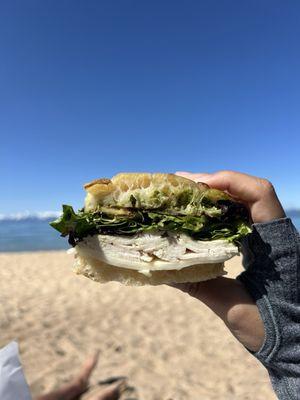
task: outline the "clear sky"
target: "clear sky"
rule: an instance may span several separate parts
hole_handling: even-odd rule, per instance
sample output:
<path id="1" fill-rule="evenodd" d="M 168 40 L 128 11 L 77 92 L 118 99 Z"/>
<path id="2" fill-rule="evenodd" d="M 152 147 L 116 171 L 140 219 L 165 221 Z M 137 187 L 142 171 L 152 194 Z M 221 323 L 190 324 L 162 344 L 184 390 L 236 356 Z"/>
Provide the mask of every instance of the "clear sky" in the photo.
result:
<path id="1" fill-rule="evenodd" d="M 216 1 L 136 0 L 93 1 L 63 0 L 56 1 L 4 0 L 0 6 L 0 176 L 1 182 L 0 213 L 11 213 L 19 211 L 58 210 L 62 202 L 80 206 L 83 198 L 82 184 L 97 177 L 109 177 L 119 171 L 163 171 L 185 170 L 210 172 L 220 169 L 232 169 L 266 177 L 273 181 L 286 208 L 300 206 L 300 2 L 287 0 Z"/>

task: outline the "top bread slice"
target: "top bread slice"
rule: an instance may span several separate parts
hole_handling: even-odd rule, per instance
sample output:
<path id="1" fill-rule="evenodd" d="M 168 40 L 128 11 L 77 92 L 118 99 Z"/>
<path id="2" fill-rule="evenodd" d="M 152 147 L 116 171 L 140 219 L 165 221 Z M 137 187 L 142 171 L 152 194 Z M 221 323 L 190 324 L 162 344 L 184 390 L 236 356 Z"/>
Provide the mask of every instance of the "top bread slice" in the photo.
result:
<path id="1" fill-rule="evenodd" d="M 109 179 L 105 178 L 92 181 L 84 186 L 87 192 L 85 203 L 85 211 L 91 211 L 103 206 L 110 207 L 136 209 L 145 209 L 149 210 L 153 209 L 168 210 L 175 212 L 182 212 L 185 214 L 196 214 L 199 207 L 199 202 L 203 195 L 208 196 L 211 200 L 226 199 L 230 198 L 224 193 L 214 189 L 210 189 L 209 186 L 203 183 L 198 183 L 186 178 L 172 174 L 156 173 L 120 173 Z"/>

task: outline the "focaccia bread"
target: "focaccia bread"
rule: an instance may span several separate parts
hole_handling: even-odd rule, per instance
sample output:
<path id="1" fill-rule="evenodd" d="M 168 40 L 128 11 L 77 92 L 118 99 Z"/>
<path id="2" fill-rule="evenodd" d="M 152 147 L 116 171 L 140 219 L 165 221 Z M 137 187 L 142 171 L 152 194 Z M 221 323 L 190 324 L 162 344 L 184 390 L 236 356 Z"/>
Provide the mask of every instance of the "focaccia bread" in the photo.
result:
<path id="1" fill-rule="evenodd" d="M 154 173 L 119 173 L 111 179 L 104 178 L 95 180 L 84 185 L 87 192 L 85 203 L 85 210 L 90 211 L 95 209 L 99 206 L 113 207 L 120 208 L 153 209 L 168 210 L 174 213 L 197 214 L 199 211 L 200 199 L 204 194 L 213 201 L 220 200 L 228 200 L 229 196 L 225 193 L 214 189 L 210 189 L 209 186 L 203 183 L 197 183 L 186 178 L 172 174 Z"/>

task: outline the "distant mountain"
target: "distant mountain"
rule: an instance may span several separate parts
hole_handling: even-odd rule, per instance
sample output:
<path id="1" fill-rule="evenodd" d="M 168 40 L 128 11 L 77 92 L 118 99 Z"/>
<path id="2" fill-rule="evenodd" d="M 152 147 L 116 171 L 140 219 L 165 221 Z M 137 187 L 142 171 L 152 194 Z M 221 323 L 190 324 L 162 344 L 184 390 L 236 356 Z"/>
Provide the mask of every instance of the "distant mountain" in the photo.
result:
<path id="1" fill-rule="evenodd" d="M 13 214 L 0 214 L 0 221 L 15 221 L 34 220 L 38 219 L 41 220 L 45 220 L 57 218 L 61 215 L 61 211 L 38 211 L 34 212 L 24 211 L 26 212 L 21 212 Z M 300 218 L 300 208 L 291 208 L 287 210 L 285 210 L 285 211 L 288 216 L 292 218 Z"/>
<path id="2" fill-rule="evenodd" d="M 286 213 L 289 217 L 294 218 L 300 218 L 300 209 L 289 209 L 285 211 L 287 212 Z"/>
<path id="3" fill-rule="evenodd" d="M 48 211 L 32 212 L 24 211 L 26 212 L 22 212 L 11 214 L 1 214 L 0 212 L 0 221 L 20 221 L 41 220 L 49 220 L 57 218 L 61 215 L 61 212 L 57 211 Z M 292 218 L 300 218 L 300 208 L 292 208 L 294 209 L 289 209 L 285 210 L 287 215 Z"/>
<path id="4" fill-rule="evenodd" d="M 53 211 L 43 211 L 41 212 L 32 212 L 34 213 L 28 212 L 23 212 L 11 214 L 0 214 L 0 221 L 24 221 L 41 220 L 45 220 L 54 219 L 61 215 L 61 212 Z"/>

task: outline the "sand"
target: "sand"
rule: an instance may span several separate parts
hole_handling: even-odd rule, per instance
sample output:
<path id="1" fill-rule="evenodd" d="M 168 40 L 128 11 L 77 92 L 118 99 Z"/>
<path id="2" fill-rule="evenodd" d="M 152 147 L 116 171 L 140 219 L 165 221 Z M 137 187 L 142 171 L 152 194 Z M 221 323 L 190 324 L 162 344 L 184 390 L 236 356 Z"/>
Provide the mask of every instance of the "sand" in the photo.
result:
<path id="1" fill-rule="evenodd" d="M 234 339 L 220 320 L 200 302 L 168 286 L 154 287 L 130 288 L 114 283 L 100 285 L 73 273 L 71 269 L 72 257 L 63 252 L 34 252 L 36 253 L 0 254 L 0 348 L 15 338 L 19 343 L 23 366 L 33 395 L 54 388 L 74 375 L 85 356 L 96 349 L 100 349 L 100 362 L 92 378 L 92 384 L 109 376 L 126 375 L 137 391 L 126 398 L 144 400 L 180 400 L 247 399 L 260 400 L 275 399 L 266 370 Z M 236 258 L 227 263 L 231 276 L 237 275 L 241 268 L 240 258 Z M 90 398 L 85 394 L 84 399 Z"/>

